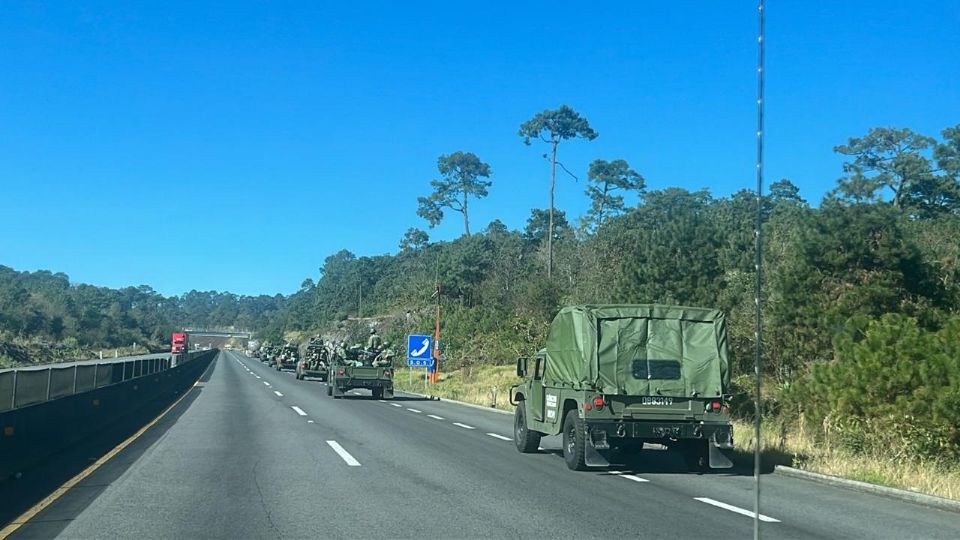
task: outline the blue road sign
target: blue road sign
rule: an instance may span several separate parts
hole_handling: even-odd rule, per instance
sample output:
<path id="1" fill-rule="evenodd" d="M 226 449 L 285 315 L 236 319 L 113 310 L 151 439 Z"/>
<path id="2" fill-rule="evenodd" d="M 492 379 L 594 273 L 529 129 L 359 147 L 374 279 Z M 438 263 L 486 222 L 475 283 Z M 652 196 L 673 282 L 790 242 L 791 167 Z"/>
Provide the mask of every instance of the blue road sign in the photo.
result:
<path id="1" fill-rule="evenodd" d="M 417 335 L 409 335 L 407 348 L 408 366 L 413 367 L 432 367 L 434 363 L 433 354 L 433 340 L 431 336 Z"/>

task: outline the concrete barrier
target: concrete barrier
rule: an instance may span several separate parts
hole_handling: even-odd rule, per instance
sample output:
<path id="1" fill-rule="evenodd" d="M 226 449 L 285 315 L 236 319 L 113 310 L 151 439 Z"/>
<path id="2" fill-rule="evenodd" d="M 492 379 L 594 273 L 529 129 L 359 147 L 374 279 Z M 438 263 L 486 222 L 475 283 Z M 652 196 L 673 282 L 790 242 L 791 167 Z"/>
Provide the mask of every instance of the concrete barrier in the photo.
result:
<path id="1" fill-rule="evenodd" d="M 0 373 L 0 401 L 7 406 L 0 410 L 0 482 L 41 462 L 76 443 L 97 433 L 126 415 L 132 414 L 146 404 L 158 401 L 171 403 L 197 380 L 217 354 L 217 349 L 195 353 L 171 368 L 170 355 L 152 355 L 106 362 L 87 362 L 43 368 L 9 371 Z"/>

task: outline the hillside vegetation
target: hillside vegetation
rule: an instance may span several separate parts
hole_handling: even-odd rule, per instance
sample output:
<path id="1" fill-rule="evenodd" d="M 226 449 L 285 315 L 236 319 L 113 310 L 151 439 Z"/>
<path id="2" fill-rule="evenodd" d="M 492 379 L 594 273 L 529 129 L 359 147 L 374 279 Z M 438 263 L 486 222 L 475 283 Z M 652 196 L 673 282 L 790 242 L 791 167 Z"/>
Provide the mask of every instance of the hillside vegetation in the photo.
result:
<path id="1" fill-rule="evenodd" d="M 265 326 L 268 319 L 284 304 L 283 296 L 244 297 L 226 293 L 192 291 L 178 297 L 164 297 L 147 286 L 113 289 L 82 284 L 71 284 L 68 275 L 48 271 L 20 272 L 0 265 L 0 367 L 92 357 L 101 349 L 121 349 L 126 353 L 168 349 L 171 331 L 187 326 L 257 328 Z"/>

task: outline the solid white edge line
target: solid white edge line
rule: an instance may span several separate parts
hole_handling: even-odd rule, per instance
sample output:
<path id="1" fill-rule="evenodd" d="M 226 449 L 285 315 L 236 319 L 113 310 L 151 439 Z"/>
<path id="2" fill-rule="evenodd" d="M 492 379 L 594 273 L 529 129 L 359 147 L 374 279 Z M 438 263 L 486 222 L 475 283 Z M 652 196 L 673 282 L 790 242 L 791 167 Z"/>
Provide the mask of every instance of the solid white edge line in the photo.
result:
<path id="1" fill-rule="evenodd" d="M 303 416 L 307 416 L 307 413 L 297 406 L 291 406 L 291 407 L 298 415 Z"/>
<path id="2" fill-rule="evenodd" d="M 510 441 L 513 439 L 494 433 L 487 433 L 488 436 L 498 439 L 506 441 Z"/>
<path id="3" fill-rule="evenodd" d="M 325 442 L 350 466 L 360 466 L 361 464 L 335 440 L 329 440 Z"/>
<path id="4" fill-rule="evenodd" d="M 427 416 L 434 419 L 439 420 L 443 420 L 446 419 L 437 415 L 432 414 L 428 414 Z"/>
<path id="5" fill-rule="evenodd" d="M 415 409 L 411 408 L 407 408 L 408 411 L 415 413 L 422 413 L 422 411 L 420 410 Z"/>
<path id="6" fill-rule="evenodd" d="M 283 395 L 282 393 L 278 391 L 274 391 L 275 394 L 279 397 L 283 397 Z"/>
<path id="7" fill-rule="evenodd" d="M 756 514 L 752 511 L 731 505 L 705 497 L 695 497 L 694 499 L 701 502 L 743 515 L 753 518 Z M 778 523 L 781 521 L 765 515 L 761 514 L 759 516 L 760 521 L 771 523 Z"/>
<path id="8" fill-rule="evenodd" d="M 476 428 L 462 423 L 457 422 L 453 422 L 453 425 L 466 429 L 472 430 Z"/>

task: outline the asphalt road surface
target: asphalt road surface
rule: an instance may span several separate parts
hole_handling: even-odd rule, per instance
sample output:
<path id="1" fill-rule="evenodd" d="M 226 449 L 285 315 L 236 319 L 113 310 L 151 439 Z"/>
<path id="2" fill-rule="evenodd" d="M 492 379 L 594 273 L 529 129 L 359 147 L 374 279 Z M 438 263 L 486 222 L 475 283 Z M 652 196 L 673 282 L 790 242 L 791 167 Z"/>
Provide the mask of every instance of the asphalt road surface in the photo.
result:
<path id="1" fill-rule="evenodd" d="M 396 537 L 449 538 L 749 538 L 752 534 L 752 477 L 725 473 L 689 474 L 673 453 L 651 449 L 630 469 L 573 472 L 564 467 L 556 437 L 543 439 L 543 453 L 522 456 L 511 443 L 512 416 L 450 403 L 401 396 L 391 401 L 373 400 L 365 390 L 338 400 L 327 397 L 324 383 L 295 380 L 292 373 L 280 373 L 238 353 L 225 351 L 181 404 L 127 448 L 17 530 L 11 538 L 343 538 Z M 960 514 L 771 474 L 763 476 L 763 538 L 960 538 Z"/>

